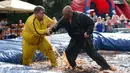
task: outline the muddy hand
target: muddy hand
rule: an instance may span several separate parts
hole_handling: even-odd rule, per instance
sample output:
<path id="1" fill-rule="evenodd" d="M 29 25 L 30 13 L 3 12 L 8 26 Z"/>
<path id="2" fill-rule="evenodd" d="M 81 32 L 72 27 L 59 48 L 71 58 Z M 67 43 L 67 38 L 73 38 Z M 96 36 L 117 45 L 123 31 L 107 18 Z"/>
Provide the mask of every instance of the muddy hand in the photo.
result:
<path id="1" fill-rule="evenodd" d="M 45 33 L 47 36 L 51 35 L 50 32 L 49 28 L 48 27 Z"/>
<path id="2" fill-rule="evenodd" d="M 84 36 L 84 38 L 88 38 L 89 36 L 85 31 Z"/>

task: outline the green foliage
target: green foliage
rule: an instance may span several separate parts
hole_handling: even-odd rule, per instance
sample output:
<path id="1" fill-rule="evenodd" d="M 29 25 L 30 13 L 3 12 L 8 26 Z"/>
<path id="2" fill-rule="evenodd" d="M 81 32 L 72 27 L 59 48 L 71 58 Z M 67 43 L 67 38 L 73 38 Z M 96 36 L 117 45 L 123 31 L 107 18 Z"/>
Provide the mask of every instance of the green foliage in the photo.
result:
<path id="1" fill-rule="evenodd" d="M 26 1 L 33 4 L 38 5 L 43 5 L 41 6 L 45 7 L 46 11 L 46 13 L 49 17 L 53 17 L 54 16 L 59 19 L 62 15 L 62 10 L 64 6 L 70 4 L 71 2 L 71 0 L 24 0 L 22 1 Z"/>
<path id="2" fill-rule="evenodd" d="M 127 2 L 130 6 L 130 0 L 127 0 Z"/>
<path id="3" fill-rule="evenodd" d="M 46 9 L 48 15 L 51 15 L 51 17 L 56 16 L 54 17 L 58 17 L 62 15 L 62 13 L 61 15 L 63 7 L 71 3 L 71 0 L 47 0 L 49 3 L 45 4 L 44 5 L 44 6 Z M 50 5 L 48 4 L 50 3 Z M 51 2 L 49 2 L 49 1 L 50 1 Z"/>

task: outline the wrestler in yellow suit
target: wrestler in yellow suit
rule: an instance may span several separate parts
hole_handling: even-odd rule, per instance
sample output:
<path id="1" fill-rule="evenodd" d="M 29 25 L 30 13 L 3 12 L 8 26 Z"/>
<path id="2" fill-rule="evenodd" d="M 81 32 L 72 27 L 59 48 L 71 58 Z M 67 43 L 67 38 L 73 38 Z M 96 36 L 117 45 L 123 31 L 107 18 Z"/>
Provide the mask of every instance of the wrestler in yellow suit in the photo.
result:
<path id="1" fill-rule="evenodd" d="M 22 50 L 23 54 L 22 61 L 23 59 L 22 64 L 24 65 L 28 65 L 32 63 L 32 59 L 34 54 L 37 49 L 45 55 L 48 56 L 48 57 L 50 61 L 52 66 L 57 66 L 57 64 L 56 57 L 51 45 L 45 37 L 46 35 L 46 29 L 47 31 L 49 27 L 52 23 L 53 25 L 57 22 L 55 22 L 45 15 L 44 12 L 43 12 L 43 16 L 42 20 L 39 19 L 38 21 L 38 18 L 36 16 L 37 12 L 36 11 L 36 15 L 34 11 L 34 14 L 30 16 L 27 20 L 25 24 L 25 26 L 22 32 L 22 38 L 23 36 L 22 45 Z M 42 11 L 43 11 L 45 11 L 41 9 L 41 15 L 37 16 L 40 17 L 42 15 Z M 38 10 L 38 7 L 37 8 Z"/>

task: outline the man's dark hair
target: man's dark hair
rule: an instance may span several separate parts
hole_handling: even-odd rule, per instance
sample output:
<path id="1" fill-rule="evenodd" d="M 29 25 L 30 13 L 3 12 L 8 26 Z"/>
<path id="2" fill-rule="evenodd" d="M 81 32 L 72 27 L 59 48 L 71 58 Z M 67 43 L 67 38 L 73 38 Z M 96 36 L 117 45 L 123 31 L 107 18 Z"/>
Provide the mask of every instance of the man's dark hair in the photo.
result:
<path id="1" fill-rule="evenodd" d="M 41 6 L 36 6 L 34 9 L 34 13 L 36 14 L 40 12 L 40 10 L 43 10 L 45 13 L 45 8 Z"/>

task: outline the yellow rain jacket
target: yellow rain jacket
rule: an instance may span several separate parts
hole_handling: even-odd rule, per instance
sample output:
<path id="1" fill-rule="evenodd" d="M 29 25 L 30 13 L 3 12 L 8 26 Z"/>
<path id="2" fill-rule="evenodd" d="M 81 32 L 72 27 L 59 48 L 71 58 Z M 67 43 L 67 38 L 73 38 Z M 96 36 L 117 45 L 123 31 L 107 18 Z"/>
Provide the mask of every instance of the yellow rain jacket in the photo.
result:
<path id="1" fill-rule="evenodd" d="M 23 62 L 21 62 L 25 65 L 29 65 L 32 61 L 33 56 L 36 50 L 37 49 L 41 51 L 39 52 L 41 52 L 49 58 L 53 66 L 56 66 L 57 65 L 56 60 L 55 53 L 54 53 L 51 45 L 45 37 L 46 36 L 45 32 L 48 27 L 52 24 L 55 24 L 55 21 L 54 21 L 45 15 L 44 16 L 42 21 L 40 23 L 38 20 L 35 16 L 34 14 L 30 16 L 27 20 L 25 24 L 25 26 L 22 32 L 22 38 L 23 36 L 22 44 L 23 58 L 22 56 Z"/>

